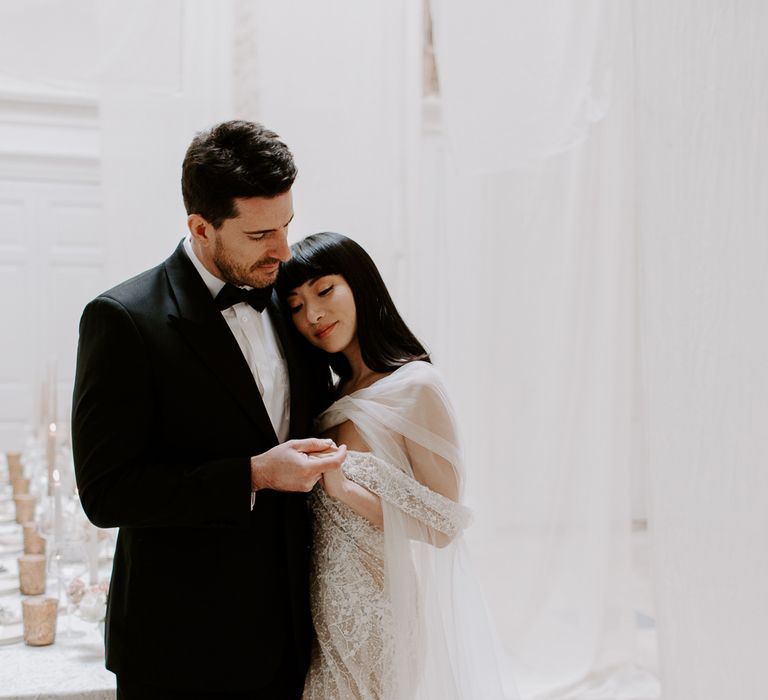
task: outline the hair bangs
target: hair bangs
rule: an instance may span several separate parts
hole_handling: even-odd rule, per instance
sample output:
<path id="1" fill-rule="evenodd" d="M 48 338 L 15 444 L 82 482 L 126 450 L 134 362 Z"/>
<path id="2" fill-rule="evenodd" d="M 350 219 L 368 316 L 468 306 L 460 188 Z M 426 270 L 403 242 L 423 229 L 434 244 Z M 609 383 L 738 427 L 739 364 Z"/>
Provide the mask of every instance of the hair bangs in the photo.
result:
<path id="1" fill-rule="evenodd" d="M 275 286 L 281 299 L 285 299 L 289 293 L 307 282 L 326 275 L 335 274 L 342 274 L 342 266 L 327 241 L 326 242 L 319 236 L 312 240 L 304 239 L 291 246 L 292 256 L 289 260 L 281 264 L 280 272 Z"/>

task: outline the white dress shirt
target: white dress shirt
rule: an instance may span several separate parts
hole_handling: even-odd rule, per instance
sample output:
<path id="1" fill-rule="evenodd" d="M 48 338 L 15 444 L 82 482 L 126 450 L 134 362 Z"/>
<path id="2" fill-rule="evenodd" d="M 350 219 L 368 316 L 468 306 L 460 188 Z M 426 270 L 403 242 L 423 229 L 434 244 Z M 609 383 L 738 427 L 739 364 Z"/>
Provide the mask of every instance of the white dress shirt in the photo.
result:
<path id="1" fill-rule="evenodd" d="M 223 316 L 236 340 L 253 376 L 276 434 L 279 442 L 284 442 L 289 436 L 290 406 L 290 391 L 287 365 L 269 313 L 259 312 L 248 304 L 241 302 L 221 311 Z M 214 299 L 226 283 L 208 271 L 193 250 L 190 235 L 184 239 L 184 249 L 212 295 Z"/>

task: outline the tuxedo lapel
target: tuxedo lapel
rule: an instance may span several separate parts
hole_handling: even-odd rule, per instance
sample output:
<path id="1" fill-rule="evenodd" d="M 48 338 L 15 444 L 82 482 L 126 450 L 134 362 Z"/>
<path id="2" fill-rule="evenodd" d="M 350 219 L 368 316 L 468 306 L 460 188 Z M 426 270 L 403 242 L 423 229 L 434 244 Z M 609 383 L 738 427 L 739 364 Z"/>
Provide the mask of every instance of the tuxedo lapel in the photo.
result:
<path id="1" fill-rule="evenodd" d="M 165 263 L 167 278 L 178 309 L 178 315 L 168 314 L 169 323 L 183 336 L 190 348 L 220 381 L 263 434 L 272 435 L 276 444 L 277 437 L 250 369 L 235 338 L 221 313 L 216 307 L 208 289 L 180 243 L 175 252 Z"/>

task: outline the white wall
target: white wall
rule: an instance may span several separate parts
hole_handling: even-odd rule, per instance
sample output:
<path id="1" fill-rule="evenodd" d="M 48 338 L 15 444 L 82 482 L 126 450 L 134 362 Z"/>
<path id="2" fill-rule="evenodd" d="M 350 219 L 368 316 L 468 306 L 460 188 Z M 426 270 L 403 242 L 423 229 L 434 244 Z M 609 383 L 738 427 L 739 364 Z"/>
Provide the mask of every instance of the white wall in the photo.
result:
<path id="1" fill-rule="evenodd" d="M 58 358 L 58 417 L 68 416 L 69 390 L 73 377 L 79 311 L 84 303 L 104 287 L 108 278 L 108 243 L 101 226 L 103 207 L 98 168 L 99 156 L 97 105 L 93 98 L 63 93 L 8 79 L 0 82 L 0 282 L 0 317 L 2 325 L 0 356 L 0 445 L 7 449 L 20 448 L 29 422 L 39 409 L 40 394 L 37 385 L 45 366 L 54 358 Z"/>
<path id="2" fill-rule="evenodd" d="M 231 116 L 232 2 L 175 0 L 157 4 L 146 1 L 131 3 L 74 1 L 65 8 L 56 3 L 6 3 L 0 10 L 3 68 L 0 72 L 0 267 L 0 320 L 3 330 L 0 351 L 0 450 L 20 449 L 27 429 L 39 416 L 39 384 L 49 365 L 58 367 L 58 419 L 67 420 L 71 395 L 79 318 L 83 306 L 99 292 L 165 259 L 186 231 L 180 184 L 182 155 L 195 132 Z"/>

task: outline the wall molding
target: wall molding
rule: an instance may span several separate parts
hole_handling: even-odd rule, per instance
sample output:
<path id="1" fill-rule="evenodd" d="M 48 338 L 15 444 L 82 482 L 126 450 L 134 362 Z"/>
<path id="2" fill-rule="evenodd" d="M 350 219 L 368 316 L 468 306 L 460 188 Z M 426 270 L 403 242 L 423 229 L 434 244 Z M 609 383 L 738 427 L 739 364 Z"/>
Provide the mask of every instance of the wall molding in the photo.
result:
<path id="1" fill-rule="evenodd" d="M 99 103 L 95 95 L 69 93 L 35 87 L 0 84 L 0 180 L 30 180 L 98 183 L 100 179 L 100 138 Z"/>

